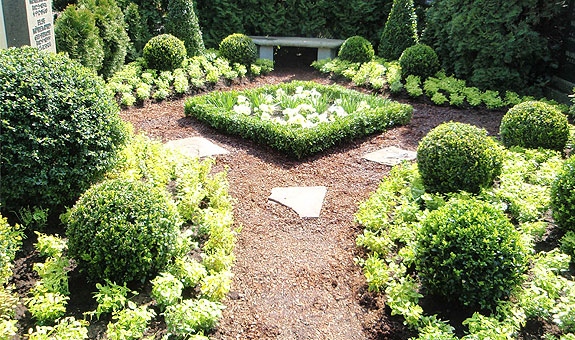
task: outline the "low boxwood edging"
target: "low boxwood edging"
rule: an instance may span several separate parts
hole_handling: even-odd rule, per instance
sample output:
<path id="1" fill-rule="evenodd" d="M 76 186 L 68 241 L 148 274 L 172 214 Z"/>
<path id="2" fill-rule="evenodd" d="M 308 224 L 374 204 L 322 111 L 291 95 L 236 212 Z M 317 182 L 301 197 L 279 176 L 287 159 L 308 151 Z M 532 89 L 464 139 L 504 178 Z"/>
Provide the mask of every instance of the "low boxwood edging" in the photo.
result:
<path id="1" fill-rule="evenodd" d="M 292 157 L 301 158 L 323 151 L 341 142 L 382 131 L 393 126 L 406 124 L 411 120 L 413 108 L 409 105 L 402 104 L 371 95 L 367 95 L 335 85 L 328 86 L 310 82 L 295 81 L 285 84 L 271 85 L 252 90 L 221 92 L 213 92 L 206 95 L 189 98 L 185 105 L 185 113 L 226 133 L 250 139 L 260 144 L 268 145 Z"/>

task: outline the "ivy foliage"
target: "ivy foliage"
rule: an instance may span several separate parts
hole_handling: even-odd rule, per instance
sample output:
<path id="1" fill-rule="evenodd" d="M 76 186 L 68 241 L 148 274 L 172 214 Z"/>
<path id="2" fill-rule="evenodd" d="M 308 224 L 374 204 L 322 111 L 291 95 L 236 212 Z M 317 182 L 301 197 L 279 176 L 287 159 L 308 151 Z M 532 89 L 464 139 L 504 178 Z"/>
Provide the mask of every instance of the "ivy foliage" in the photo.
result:
<path id="1" fill-rule="evenodd" d="M 443 0 L 434 2 L 427 12 L 427 24 L 423 40 L 435 49 L 447 73 L 452 73 L 460 79 L 467 79 L 472 85 L 485 89 L 522 91 L 534 84 L 550 64 L 552 54 L 548 45 L 549 43 L 542 31 L 545 26 L 554 27 L 564 18 L 565 1 L 552 1 L 526 0 L 501 2 L 497 0 Z"/>
<path id="2" fill-rule="evenodd" d="M 380 40 L 379 51 L 379 56 L 389 60 L 397 60 L 406 48 L 414 45 L 418 42 L 417 25 L 417 17 L 415 12 L 415 8 L 413 0 L 394 0 L 393 5 Z"/>

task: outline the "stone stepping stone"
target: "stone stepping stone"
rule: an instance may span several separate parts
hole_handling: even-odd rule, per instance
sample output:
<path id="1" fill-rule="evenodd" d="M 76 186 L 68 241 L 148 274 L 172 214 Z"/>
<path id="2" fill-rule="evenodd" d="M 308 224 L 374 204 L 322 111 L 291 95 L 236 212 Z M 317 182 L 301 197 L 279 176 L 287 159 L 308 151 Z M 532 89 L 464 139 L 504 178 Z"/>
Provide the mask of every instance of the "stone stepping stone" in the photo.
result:
<path id="1" fill-rule="evenodd" d="M 182 139 L 170 141 L 164 145 L 168 148 L 180 151 L 182 154 L 194 157 L 209 157 L 218 155 L 223 154 L 227 154 L 230 152 L 225 149 L 215 144 L 204 138 L 200 137 L 191 137 Z"/>
<path id="2" fill-rule="evenodd" d="M 320 213 L 327 190 L 326 186 L 317 186 L 313 187 L 285 187 L 273 188 L 269 199 L 293 209 L 302 218 L 318 218 Z"/>
<path id="3" fill-rule="evenodd" d="M 410 161 L 416 159 L 417 152 L 406 150 L 393 146 L 387 147 L 374 152 L 369 153 L 363 156 L 362 158 L 375 162 L 386 165 L 390 166 L 394 166 L 399 164 L 405 160 Z"/>

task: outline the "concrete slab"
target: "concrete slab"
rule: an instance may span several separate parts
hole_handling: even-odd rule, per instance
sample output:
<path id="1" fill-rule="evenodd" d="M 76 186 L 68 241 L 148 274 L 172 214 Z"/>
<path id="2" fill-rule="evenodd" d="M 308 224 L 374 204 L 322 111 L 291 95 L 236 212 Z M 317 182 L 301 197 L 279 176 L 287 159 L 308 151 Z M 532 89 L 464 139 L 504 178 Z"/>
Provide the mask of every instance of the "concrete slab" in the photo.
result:
<path id="1" fill-rule="evenodd" d="M 382 164 L 392 166 L 399 164 L 403 161 L 410 161 L 416 159 L 417 153 L 413 151 L 406 150 L 393 146 L 387 147 L 371 153 L 364 155 L 363 158 L 372 161 Z"/>
<path id="2" fill-rule="evenodd" d="M 186 155 L 194 157 L 210 157 L 222 154 L 227 154 L 230 152 L 204 138 L 200 137 L 191 137 L 182 139 L 170 141 L 164 145 L 167 146 L 165 147 L 177 150 Z"/>
<path id="3" fill-rule="evenodd" d="M 269 200 L 282 204 L 294 210 L 302 218 L 319 218 L 320 213 L 327 190 L 326 186 L 316 186 L 314 187 L 287 187 L 273 188 Z"/>

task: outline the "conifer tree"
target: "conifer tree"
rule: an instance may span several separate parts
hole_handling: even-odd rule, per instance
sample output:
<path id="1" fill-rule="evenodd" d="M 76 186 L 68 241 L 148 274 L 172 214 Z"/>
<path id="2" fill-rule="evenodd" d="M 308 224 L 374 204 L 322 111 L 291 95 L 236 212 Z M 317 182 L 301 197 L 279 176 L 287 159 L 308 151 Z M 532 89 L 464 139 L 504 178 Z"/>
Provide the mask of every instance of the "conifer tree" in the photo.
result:
<path id="1" fill-rule="evenodd" d="M 417 26 L 417 18 L 413 0 L 394 0 L 393 5 L 380 40 L 379 51 L 379 56 L 389 60 L 397 60 L 405 49 L 418 43 Z"/>
<path id="2" fill-rule="evenodd" d="M 201 55 L 205 50 L 202 34 L 199 25 L 198 19 L 195 13 L 192 0 L 170 0 L 168 6 L 166 28 L 166 32 L 175 36 L 183 41 L 189 56 Z"/>

